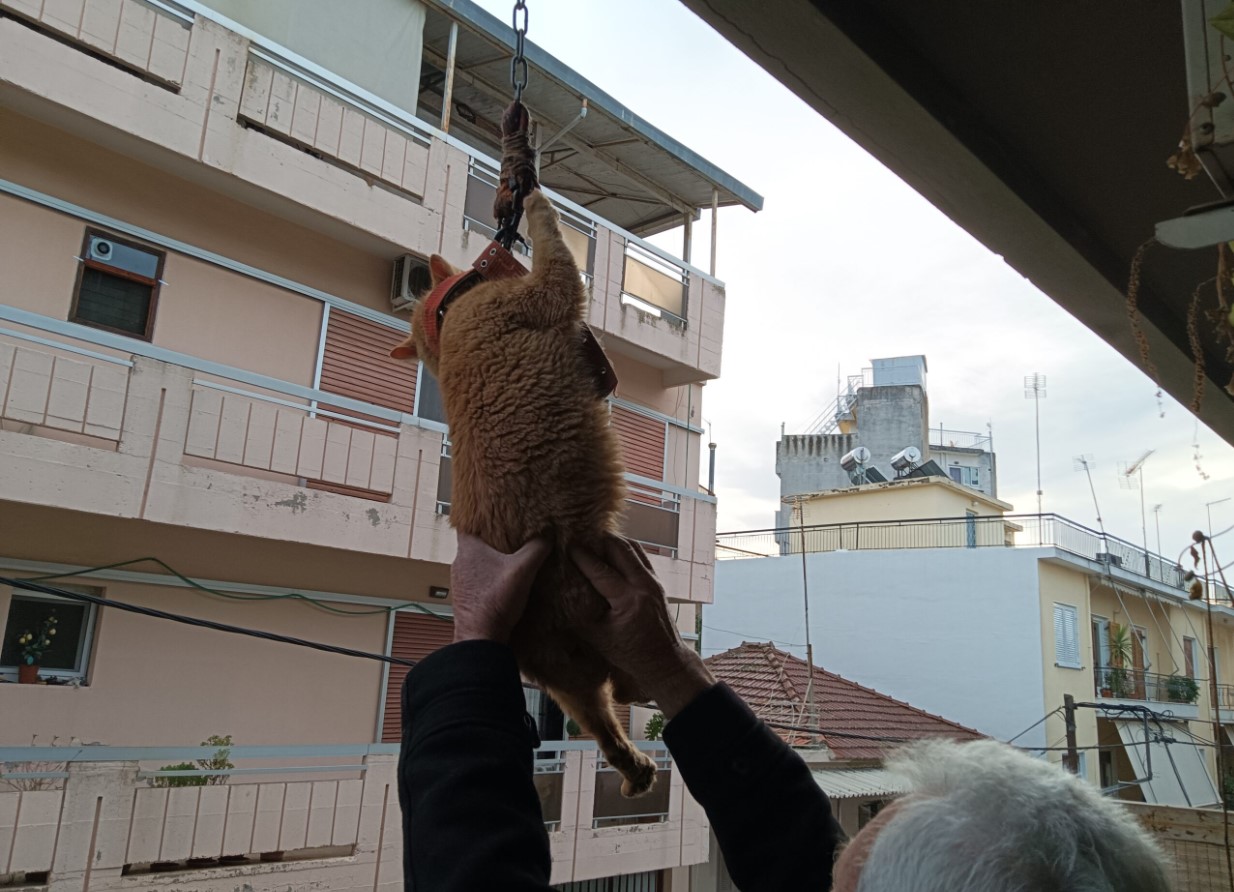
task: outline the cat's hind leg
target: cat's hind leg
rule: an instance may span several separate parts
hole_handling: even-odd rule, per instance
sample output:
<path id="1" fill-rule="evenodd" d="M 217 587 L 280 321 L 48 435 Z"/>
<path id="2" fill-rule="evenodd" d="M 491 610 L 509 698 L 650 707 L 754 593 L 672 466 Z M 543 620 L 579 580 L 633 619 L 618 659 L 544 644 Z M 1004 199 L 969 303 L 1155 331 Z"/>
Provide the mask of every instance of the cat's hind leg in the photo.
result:
<path id="1" fill-rule="evenodd" d="M 601 687 L 583 692 L 550 688 L 549 693 L 565 713 L 595 738 L 608 763 L 623 776 L 622 795 L 630 798 L 641 796 L 648 792 L 655 783 L 657 769 L 654 760 L 635 748 L 618 722 L 614 710 L 610 683 L 606 681 Z"/>

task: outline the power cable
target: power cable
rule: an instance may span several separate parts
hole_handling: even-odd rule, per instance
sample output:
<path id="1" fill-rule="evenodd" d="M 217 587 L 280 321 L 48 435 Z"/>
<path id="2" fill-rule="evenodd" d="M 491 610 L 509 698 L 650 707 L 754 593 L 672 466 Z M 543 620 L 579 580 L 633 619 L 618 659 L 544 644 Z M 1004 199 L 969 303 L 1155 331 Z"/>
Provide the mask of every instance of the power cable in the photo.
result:
<path id="1" fill-rule="evenodd" d="M 99 572 L 144 563 L 153 563 L 190 587 L 206 594 L 229 600 L 252 601 L 287 600 L 301 601 L 330 613 L 348 616 L 362 616 L 384 614 L 407 608 L 412 608 L 445 621 L 451 621 L 450 617 L 440 614 L 417 602 L 405 602 L 388 606 L 380 606 L 369 609 L 346 609 L 330 605 L 323 600 L 296 592 L 262 595 L 247 593 L 230 593 L 209 587 L 183 574 L 157 557 L 150 556 L 60 573 L 26 577 L 30 581 L 41 582 L 95 574 Z M 148 583 L 143 582 L 138 584 L 159 584 L 153 580 Z"/>
<path id="2" fill-rule="evenodd" d="M 154 618 L 177 622 L 183 624 L 315 649 L 320 651 L 374 660 L 413 668 L 416 662 L 390 656 L 366 652 L 344 647 L 316 642 L 289 636 L 176 614 L 154 608 L 140 606 L 108 598 L 60 589 L 23 579 L 0 577 L 0 583 L 14 588 L 126 611 Z"/>
<path id="3" fill-rule="evenodd" d="M 1007 744 L 1011 744 L 1018 739 L 1045 722 L 1050 718 L 1062 711 L 1062 706 L 1048 713 L 1040 719 L 1013 737 L 1006 741 Z"/>

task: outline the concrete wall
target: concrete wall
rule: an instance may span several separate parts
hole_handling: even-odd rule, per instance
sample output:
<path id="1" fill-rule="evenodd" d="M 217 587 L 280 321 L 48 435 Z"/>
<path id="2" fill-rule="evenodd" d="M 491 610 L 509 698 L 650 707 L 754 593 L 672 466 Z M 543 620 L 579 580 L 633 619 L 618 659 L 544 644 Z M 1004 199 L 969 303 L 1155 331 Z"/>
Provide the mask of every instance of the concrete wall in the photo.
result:
<path id="1" fill-rule="evenodd" d="M 895 477 L 889 462 L 893 456 L 908 446 L 916 446 L 925 458 L 929 457 L 928 433 L 928 398 L 923 387 L 914 385 L 861 387 L 853 410 L 856 415 L 856 432 L 852 434 L 790 435 L 782 437 L 776 446 L 776 472 L 781 481 L 781 497 L 851 486 L 848 474 L 840 467 L 839 458 L 856 446 L 866 446 L 872 453 L 870 467 L 878 468 L 888 480 Z M 788 516 L 782 507 L 777 512 L 775 526 L 786 525 Z"/>
<path id="2" fill-rule="evenodd" d="M 231 735 L 237 744 L 251 745 L 297 743 L 366 743 L 374 740 L 382 674 L 381 663 L 178 624 L 104 608 L 96 613 L 93 652 L 83 687 L 0 684 L 0 745 L 29 745 L 36 734 L 40 745 L 50 745 L 54 737 L 115 745 L 195 745 L 212 734 Z M 386 618 L 383 614 L 347 617 L 330 614 L 302 602 L 225 600 L 182 588 L 109 581 L 87 583 L 118 600 L 206 619 L 379 653 L 385 650 Z M 0 637 L 8 614 L 11 589 L 0 585 Z M 66 517 L 63 533 L 71 537 L 73 528 Z M 141 555 L 139 546 L 118 558 Z"/>
<path id="3" fill-rule="evenodd" d="M 817 665 L 919 707 L 1005 740 L 1043 716 L 1040 615 L 1037 567 L 1040 549 L 989 549 L 832 552 L 807 556 L 812 641 Z M 718 561 L 714 604 L 704 609 L 703 648 L 708 655 L 747 641 L 773 640 L 780 647 L 804 657 L 801 560 L 795 557 Z M 1040 727 L 1021 741 L 1044 746 L 1045 733 Z"/>
<path id="4" fill-rule="evenodd" d="M 803 501 L 804 521 L 806 525 L 946 518 L 963 518 L 970 510 L 978 517 L 1002 516 L 1003 509 L 968 489 L 936 478 L 920 478 L 885 484 L 871 484 Z"/>
<path id="5" fill-rule="evenodd" d="M 417 112 L 425 7 L 414 0 L 350 0 L 343 15 L 336 0 L 206 0 L 206 4 L 224 15 L 413 114 Z"/>

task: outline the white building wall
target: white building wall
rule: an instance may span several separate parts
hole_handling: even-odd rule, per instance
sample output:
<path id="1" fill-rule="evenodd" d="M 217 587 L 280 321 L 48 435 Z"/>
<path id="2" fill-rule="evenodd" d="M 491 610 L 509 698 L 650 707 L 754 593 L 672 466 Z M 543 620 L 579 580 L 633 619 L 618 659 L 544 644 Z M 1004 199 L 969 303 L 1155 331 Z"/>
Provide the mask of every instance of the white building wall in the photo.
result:
<path id="1" fill-rule="evenodd" d="M 1036 549 L 950 548 L 892 551 L 857 551 L 814 554 L 807 556 L 811 636 L 817 665 L 914 706 L 1006 740 L 1043 716 L 1042 649 L 1037 562 L 1044 552 Z M 708 656 L 747 641 L 772 641 L 783 650 L 805 657 L 801 560 L 794 556 L 743 560 L 723 560 L 716 563 L 715 602 L 703 610 L 703 653 Z M 1039 728 L 1016 742 L 1046 746 L 1043 731 Z"/>

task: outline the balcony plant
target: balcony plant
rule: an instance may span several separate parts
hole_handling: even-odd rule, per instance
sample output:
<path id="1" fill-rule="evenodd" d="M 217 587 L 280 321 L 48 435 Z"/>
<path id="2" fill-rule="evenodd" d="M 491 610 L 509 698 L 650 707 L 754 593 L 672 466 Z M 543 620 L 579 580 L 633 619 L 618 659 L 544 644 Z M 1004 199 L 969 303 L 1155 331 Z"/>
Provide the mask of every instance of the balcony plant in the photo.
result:
<path id="1" fill-rule="evenodd" d="M 1170 702 L 1194 704 L 1198 699 L 1199 693 L 1198 683 L 1194 678 L 1185 675 L 1170 675 L 1166 682 L 1166 689 L 1167 697 Z"/>
<path id="2" fill-rule="evenodd" d="M 53 643 L 57 630 L 58 619 L 53 610 L 34 631 L 26 630 L 20 635 L 17 642 L 21 647 L 18 680 L 21 684 L 32 684 L 38 681 L 40 660 Z"/>
<path id="3" fill-rule="evenodd" d="M 1108 636 L 1110 668 L 1106 671 L 1102 691 L 1103 697 L 1126 698 L 1132 693 L 1132 686 L 1127 667 L 1133 659 L 1133 648 L 1130 631 L 1127 625 L 1110 624 Z"/>

